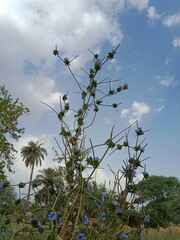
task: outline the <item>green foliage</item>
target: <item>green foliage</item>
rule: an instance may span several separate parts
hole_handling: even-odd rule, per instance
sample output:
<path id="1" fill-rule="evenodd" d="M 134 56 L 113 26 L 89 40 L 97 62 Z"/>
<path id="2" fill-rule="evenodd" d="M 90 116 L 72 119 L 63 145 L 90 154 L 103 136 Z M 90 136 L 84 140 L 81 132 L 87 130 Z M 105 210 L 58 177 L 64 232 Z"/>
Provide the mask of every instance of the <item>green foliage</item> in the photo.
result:
<path id="1" fill-rule="evenodd" d="M 180 232 L 167 231 L 159 232 L 156 230 L 148 229 L 146 234 L 145 232 L 143 235 L 142 240 L 158 240 L 156 239 L 161 240 L 179 240 L 180 236 Z"/>
<path id="2" fill-rule="evenodd" d="M 59 199 L 61 202 L 64 201 L 64 197 L 66 196 L 65 175 L 65 169 L 62 167 L 58 167 L 57 169 L 49 168 L 41 170 L 39 170 L 39 174 L 37 175 L 35 181 L 34 179 L 33 184 L 32 186 L 35 192 L 35 203 L 44 205 L 46 207 L 50 207 L 51 209 L 51 204 L 54 200 L 54 196 L 58 193 L 62 195 L 63 196 Z M 41 188 L 40 189 L 40 190 L 37 189 Z"/>
<path id="3" fill-rule="evenodd" d="M 174 177 L 156 176 L 151 176 L 146 180 L 144 181 L 139 183 L 138 186 L 139 190 L 144 191 L 145 191 L 145 195 L 147 200 L 151 201 L 151 200 L 155 201 L 168 200 L 174 198 L 179 190 L 180 186 L 180 182 L 179 182 L 178 178 Z"/>
<path id="4" fill-rule="evenodd" d="M 16 194 L 13 187 L 5 187 L 7 188 L 0 189 L 0 223 L 0 233 L 4 232 L 3 231 L 3 229 L 5 230 L 9 224 L 10 222 L 9 218 L 8 216 L 14 213 L 15 205 Z M 8 239 L 10 238 L 5 238 L 5 235 L 3 239 Z M 0 235 L 0 239 L 2 239 L 1 236 L 1 234 Z"/>
<path id="5" fill-rule="evenodd" d="M 20 137 L 24 132 L 24 128 L 19 128 L 18 123 L 19 118 L 25 114 L 28 114 L 29 112 L 28 108 L 24 107 L 24 106 L 20 101 L 19 103 L 19 99 L 13 100 L 13 99 L 6 89 L 4 85 L 0 86 L 0 144 L 0 179 L 4 179 L 5 177 L 5 173 L 4 173 L 6 166 L 10 172 L 11 170 L 11 166 L 13 163 L 14 154 L 16 151 L 14 147 L 12 142 L 9 140 L 18 140 Z"/>
<path id="6" fill-rule="evenodd" d="M 146 211 L 148 211 L 152 218 L 154 222 L 154 225 L 166 226 L 171 222 L 178 224 L 180 223 L 180 182 L 178 178 L 174 177 L 154 176 L 150 176 L 149 178 L 144 181 L 140 182 L 137 187 L 140 196 L 143 191 L 143 196 L 147 201 Z"/>
<path id="7" fill-rule="evenodd" d="M 14 207 L 13 205 L 16 198 L 16 194 L 14 188 L 12 187 L 6 187 L 8 188 L 4 188 L 0 190 L 0 200 L 1 204 L 0 209 L 0 214 L 4 215 L 5 214 L 10 214 L 14 211 Z"/>

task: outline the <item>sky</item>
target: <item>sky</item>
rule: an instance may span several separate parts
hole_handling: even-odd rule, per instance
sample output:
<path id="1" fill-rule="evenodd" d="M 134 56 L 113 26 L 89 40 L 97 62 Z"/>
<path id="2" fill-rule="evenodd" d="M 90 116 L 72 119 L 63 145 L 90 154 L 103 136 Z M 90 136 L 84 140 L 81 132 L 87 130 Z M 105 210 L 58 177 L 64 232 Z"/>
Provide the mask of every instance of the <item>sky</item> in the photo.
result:
<path id="1" fill-rule="evenodd" d="M 4 84 L 13 98 L 19 98 L 31 112 L 28 117 L 24 116 L 20 120 L 20 126 L 26 129 L 25 133 L 15 145 L 18 152 L 14 167 L 15 174 L 9 174 L 9 178 L 14 182 L 20 181 L 28 181 L 30 170 L 26 168 L 20 155 L 20 149 L 32 140 L 43 143 L 48 152 L 48 156 L 45 160 L 41 169 L 56 165 L 53 160 L 54 154 L 52 147 L 58 149 L 54 139 L 59 139 L 60 127 L 56 116 L 51 109 L 40 102 L 44 102 L 59 111 L 59 97 L 68 92 L 69 102 L 73 108 L 77 108 L 79 101 L 78 88 L 64 65 L 52 53 L 57 44 L 61 57 L 70 59 L 79 55 L 72 63 L 71 67 L 79 82 L 83 83 L 87 77 L 80 68 L 87 69 L 92 63 L 92 55 L 88 49 L 95 53 L 100 53 L 101 57 L 120 43 L 115 59 L 104 67 L 100 77 L 108 77 L 112 79 L 121 79 L 120 84 L 128 83 L 129 89 L 114 99 L 121 103 L 117 112 L 110 109 L 102 110 L 98 117 L 95 126 L 87 133 L 94 143 L 103 142 L 108 137 L 114 123 L 116 132 L 121 131 L 134 121 L 139 120 L 139 124 L 144 130 L 148 130 L 145 134 L 147 145 L 144 158 L 150 157 L 146 162 L 146 169 L 150 175 L 159 175 L 180 177 L 180 147 L 179 143 L 180 131 L 180 85 L 180 0 L 157 1 L 153 0 L 75 0 L 71 1 L 59 0 L 0 0 L 0 84 Z M 108 164 L 116 172 L 127 158 L 127 154 L 123 153 L 107 156 L 102 164 L 102 169 L 97 170 L 96 180 L 101 181 L 112 179 Z M 73 115 L 71 112 L 67 118 L 68 124 L 72 124 Z M 132 128 L 132 143 L 135 139 L 135 134 Z M 98 150 L 97 154 L 100 158 L 103 150 Z M 40 168 L 36 168 L 35 175 Z"/>

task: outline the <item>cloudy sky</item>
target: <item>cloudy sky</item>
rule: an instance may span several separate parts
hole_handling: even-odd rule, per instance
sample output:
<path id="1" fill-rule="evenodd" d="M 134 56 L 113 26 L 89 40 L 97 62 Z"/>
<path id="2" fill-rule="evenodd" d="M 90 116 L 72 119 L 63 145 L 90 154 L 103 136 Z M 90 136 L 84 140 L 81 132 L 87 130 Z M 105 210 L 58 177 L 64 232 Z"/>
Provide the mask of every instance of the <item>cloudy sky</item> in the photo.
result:
<path id="1" fill-rule="evenodd" d="M 101 112 L 96 125 L 90 133 L 95 142 L 104 141 L 108 134 L 103 129 L 111 130 L 112 124 L 116 125 L 115 130 L 120 131 L 137 119 L 144 130 L 151 130 L 146 133 L 147 148 L 146 155 L 152 157 L 146 162 L 147 170 L 150 174 L 180 177 L 179 173 L 180 165 L 180 147 L 179 143 L 180 131 L 180 84 L 180 70 L 179 66 L 180 58 L 180 0 L 157 1 L 153 0 L 68 0 L 0 0 L 0 84 L 5 84 L 7 88 L 14 98 L 18 97 L 31 111 L 30 116 L 21 118 L 21 126 L 26 127 L 26 133 L 15 146 L 19 150 L 31 140 L 38 140 L 44 143 L 50 156 L 44 161 L 43 167 L 54 166 L 52 147 L 57 147 L 54 138 L 59 136 L 59 125 L 55 115 L 51 110 L 39 101 L 45 102 L 59 111 L 59 95 L 69 92 L 69 100 L 75 108 L 78 103 L 77 88 L 72 78 L 63 64 L 56 59 L 52 52 L 57 44 L 62 57 L 72 58 L 79 55 L 72 63 L 72 68 L 78 79 L 82 83 L 86 77 L 80 68 L 86 68 L 92 58 L 88 48 L 97 53 L 101 52 L 101 56 L 116 46 L 120 44 L 115 60 L 104 68 L 102 77 L 111 77 L 111 79 L 122 79 L 121 81 L 129 84 L 129 90 L 121 94 L 116 100 L 121 103 L 118 112 L 110 109 Z M 108 156 L 103 164 L 104 170 L 99 170 L 98 178 L 108 179 L 110 172 L 107 166 L 108 163 L 115 171 L 119 169 L 126 158 L 123 154 L 118 156 Z M 19 153 L 14 168 L 18 176 L 28 181 L 29 170 L 25 168 Z M 70 123 L 73 116 L 69 116 Z M 135 134 L 131 133 L 133 139 Z M 15 179 L 13 175 L 9 177 Z"/>

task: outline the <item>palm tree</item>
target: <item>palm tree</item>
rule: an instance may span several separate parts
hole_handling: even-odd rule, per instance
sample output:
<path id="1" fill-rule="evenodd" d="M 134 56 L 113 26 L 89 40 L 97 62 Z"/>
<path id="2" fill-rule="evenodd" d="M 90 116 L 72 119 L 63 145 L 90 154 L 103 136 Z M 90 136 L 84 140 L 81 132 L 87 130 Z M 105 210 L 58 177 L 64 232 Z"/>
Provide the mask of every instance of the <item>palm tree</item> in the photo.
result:
<path id="1" fill-rule="evenodd" d="M 36 176 L 36 178 L 33 182 L 37 187 L 41 187 L 41 189 L 35 194 L 35 198 L 36 202 L 41 203 L 46 205 L 44 206 L 50 206 L 51 203 L 54 199 L 54 194 L 57 193 L 61 192 L 62 195 L 65 191 L 66 186 L 65 185 L 65 179 L 66 175 L 65 168 L 60 166 L 58 168 L 54 169 L 49 167 L 49 168 L 37 171 L 40 173 Z"/>
<path id="2" fill-rule="evenodd" d="M 40 198 L 40 202 L 45 204 L 46 205 L 50 204 L 50 196 L 49 191 L 52 187 L 52 191 L 54 188 L 54 180 L 55 170 L 51 168 L 46 168 L 48 169 L 39 170 L 38 172 L 40 173 L 36 176 L 35 183 L 37 185 L 42 187 L 39 191 L 35 196 Z"/>
<path id="3" fill-rule="evenodd" d="M 30 195 L 32 180 L 34 168 L 35 164 L 36 166 L 40 165 L 41 167 L 42 163 L 42 160 L 44 160 L 44 155 L 48 156 L 47 155 L 47 152 L 45 148 L 41 147 L 44 144 L 39 144 L 38 142 L 30 141 L 27 146 L 22 147 L 21 151 L 22 161 L 26 162 L 25 163 L 25 166 L 28 167 L 30 166 L 31 170 L 29 184 L 27 199 L 27 204 L 28 204 L 29 199 Z M 26 211 L 27 209 L 27 205 L 26 206 Z"/>

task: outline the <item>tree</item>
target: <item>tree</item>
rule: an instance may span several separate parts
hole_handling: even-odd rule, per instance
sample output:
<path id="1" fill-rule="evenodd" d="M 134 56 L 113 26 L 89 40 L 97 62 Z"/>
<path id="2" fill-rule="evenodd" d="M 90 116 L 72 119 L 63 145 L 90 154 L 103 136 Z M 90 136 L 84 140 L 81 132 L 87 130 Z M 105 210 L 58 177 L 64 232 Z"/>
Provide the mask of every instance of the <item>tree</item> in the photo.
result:
<path id="1" fill-rule="evenodd" d="M 33 187 L 38 189 L 39 190 L 37 193 L 36 191 L 35 197 L 36 203 L 41 203 L 46 205 L 44 206 L 50 206 L 51 203 L 54 199 L 54 195 L 56 195 L 58 193 L 62 194 L 60 195 L 65 195 L 66 182 L 65 177 L 65 168 L 63 167 L 58 167 L 57 169 L 49 168 L 37 171 L 39 172 L 39 173 L 33 182 Z M 40 191 L 39 189 L 39 187 L 41 187 Z"/>
<path id="2" fill-rule="evenodd" d="M 5 188 L 0 188 L 0 224 L 0 239 L 8 239 L 3 236 L 7 229 L 10 222 L 11 217 L 17 210 L 17 206 L 15 205 L 16 195 L 17 195 L 14 188 L 12 187 L 3 187 Z"/>
<path id="3" fill-rule="evenodd" d="M 150 176 L 149 178 L 144 181 L 140 182 L 137 187 L 139 196 L 142 192 L 143 194 L 143 198 L 145 198 L 147 202 L 146 210 L 148 210 L 151 216 L 152 220 L 154 220 L 155 224 L 155 225 L 166 226 L 171 222 L 176 223 L 180 223 L 180 218 L 177 216 L 180 216 L 180 183 L 179 179 L 175 177 L 155 176 Z"/>
<path id="4" fill-rule="evenodd" d="M 11 171 L 11 165 L 13 164 L 14 154 L 16 151 L 10 139 L 14 140 L 18 140 L 20 137 L 24 132 L 24 128 L 19 128 L 18 123 L 19 118 L 25 114 L 29 114 L 29 109 L 25 107 L 24 106 L 20 101 L 19 103 L 19 99 L 13 100 L 13 99 L 6 89 L 4 85 L 3 85 L 1 86 L 0 87 L 0 144 L 0 178 L 3 179 L 5 178 L 5 168 L 7 167 L 8 170 Z"/>
<path id="5" fill-rule="evenodd" d="M 50 189 L 52 193 L 54 189 L 53 182 L 54 182 L 53 180 L 55 172 L 54 169 L 50 168 L 46 168 L 48 169 L 39 170 L 39 174 L 37 175 L 35 180 L 34 183 L 35 183 L 34 185 L 40 187 L 38 186 L 42 187 L 39 191 L 35 196 L 35 198 L 39 200 L 40 202 L 45 204 L 45 206 L 49 204 L 50 204 Z"/>
<path id="6" fill-rule="evenodd" d="M 0 209 L 0 213 L 2 216 L 6 214 L 7 216 L 7 214 L 11 214 L 14 210 L 14 203 L 16 199 L 16 195 L 17 195 L 14 188 L 12 187 L 8 187 L 0 189 L 0 200 L 1 204 Z"/>
<path id="7" fill-rule="evenodd" d="M 42 163 L 42 160 L 44 160 L 44 155 L 48 156 L 47 155 L 47 152 L 45 148 L 41 147 L 42 145 L 43 144 L 39 144 L 37 140 L 37 142 L 30 141 L 27 146 L 24 146 L 21 150 L 21 156 L 24 158 L 22 159 L 25 163 L 25 166 L 28 167 L 30 166 L 31 170 L 30 177 L 29 185 L 27 199 L 27 204 L 29 200 L 31 187 L 33 174 L 35 164 L 36 166 L 40 165 L 41 167 Z"/>

